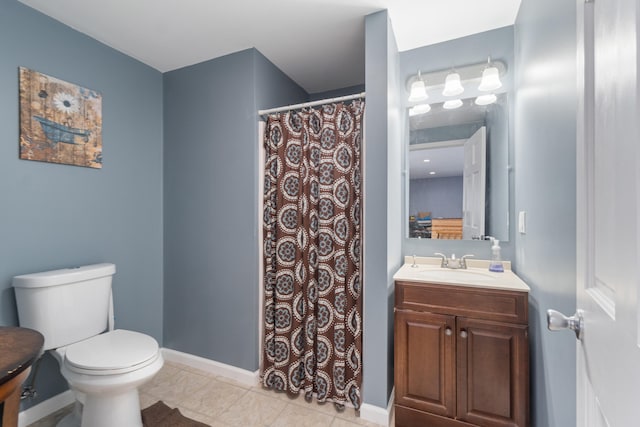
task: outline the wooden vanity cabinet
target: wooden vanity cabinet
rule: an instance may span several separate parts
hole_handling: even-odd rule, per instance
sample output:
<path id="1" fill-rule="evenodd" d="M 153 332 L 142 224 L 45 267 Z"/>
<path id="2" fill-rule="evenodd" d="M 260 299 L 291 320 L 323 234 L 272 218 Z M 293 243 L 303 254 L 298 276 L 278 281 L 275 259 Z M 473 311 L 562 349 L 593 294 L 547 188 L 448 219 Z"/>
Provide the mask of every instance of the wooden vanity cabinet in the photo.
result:
<path id="1" fill-rule="evenodd" d="M 529 427 L 529 401 L 528 310 L 528 292 L 500 290 L 460 286 L 397 281 L 395 299 L 395 418 L 397 427 L 427 426 L 432 427 Z"/>

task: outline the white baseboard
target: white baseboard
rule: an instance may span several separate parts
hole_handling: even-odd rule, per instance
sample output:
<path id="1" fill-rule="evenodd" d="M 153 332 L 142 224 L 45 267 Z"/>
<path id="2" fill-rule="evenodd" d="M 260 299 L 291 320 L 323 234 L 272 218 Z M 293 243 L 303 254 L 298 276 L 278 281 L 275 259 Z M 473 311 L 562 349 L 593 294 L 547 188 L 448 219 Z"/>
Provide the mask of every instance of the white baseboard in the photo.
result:
<path id="1" fill-rule="evenodd" d="M 360 408 L 360 418 L 367 421 L 380 425 L 385 426 L 390 426 L 395 392 L 395 386 L 392 390 L 389 400 L 387 408 L 383 408 L 365 403 L 362 404 Z"/>
<path id="2" fill-rule="evenodd" d="M 162 348 L 162 354 L 166 361 L 182 364 L 216 375 L 231 379 L 248 386 L 254 386 L 258 384 L 259 380 L 259 371 L 250 371 L 201 357 L 166 348 Z"/>
<path id="3" fill-rule="evenodd" d="M 50 398 L 19 413 L 18 420 L 18 427 L 25 427 L 71 404 L 75 401 L 75 397 L 71 389 Z"/>

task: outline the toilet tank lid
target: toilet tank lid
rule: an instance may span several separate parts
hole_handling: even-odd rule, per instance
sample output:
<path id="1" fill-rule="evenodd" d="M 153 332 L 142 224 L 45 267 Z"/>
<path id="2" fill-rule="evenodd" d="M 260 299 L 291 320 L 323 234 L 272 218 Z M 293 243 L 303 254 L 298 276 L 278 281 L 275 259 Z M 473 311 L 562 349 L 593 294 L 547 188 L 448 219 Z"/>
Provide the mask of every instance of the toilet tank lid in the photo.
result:
<path id="1" fill-rule="evenodd" d="M 78 282 L 111 275 L 115 274 L 116 270 L 115 265 L 111 263 L 96 264 L 83 266 L 22 275 L 13 277 L 12 286 L 18 288 L 35 288 L 53 286 Z"/>

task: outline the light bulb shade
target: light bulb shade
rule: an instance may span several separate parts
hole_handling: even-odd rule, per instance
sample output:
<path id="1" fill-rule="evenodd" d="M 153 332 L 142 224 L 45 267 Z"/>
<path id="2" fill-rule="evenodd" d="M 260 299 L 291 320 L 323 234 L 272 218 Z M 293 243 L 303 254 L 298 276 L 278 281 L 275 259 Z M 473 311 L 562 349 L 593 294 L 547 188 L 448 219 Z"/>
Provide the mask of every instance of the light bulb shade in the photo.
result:
<path id="1" fill-rule="evenodd" d="M 417 102 L 425 100 L 428 98 L 425 85 L 422 80 L 417 80 L 412 83 L 411 88 L 410 94 L 408 100 L 410 102 Z"/>
<path id="2" fill-rule="evenodd" d="M 431 110 L 431 106 L 428 104 L 420 104 L 410 108 L 409 113 L 410 116 L 413 116 L 427 113 Z"/>
<path id="3" fill-rule="evenodd" d="M 460 107 L 464 104 L 463 103 L 460 99 L 454 99 L 456 100 L 451 100 L 447 101 L 443 104 L 443 108 L 448 110 L 453 109 L 455 109 Z"/>
<path id="4" fill-rule="evenodd" d="M 488 67 L 483 71 L 482 78 L 480 84 L 478 88 L 481 91 L 489 91 L 494 90 L 500 88 L 502 84 L 499 77 L 499 72 L 498 68 L 494 67 Z"/>
<path id="5" fill-rule="evenodd" d="M 492 104 L 492 103 L 496 102 L 497 98 L 495 94 L 489 94 L 485 95 L 481 95 L 476 98 L 475 103 L 477 105 L 483 106 L 486 105 Z"/>
<path id="6" fill-rule="evenodd" d="M 460 94 L 464 92 L 463 86 L 461 85 L 460 76 L 458 73 L 451 73 L 446 76 L 444 89 L 442 93 L 445 96 L 455 96 Z"/>

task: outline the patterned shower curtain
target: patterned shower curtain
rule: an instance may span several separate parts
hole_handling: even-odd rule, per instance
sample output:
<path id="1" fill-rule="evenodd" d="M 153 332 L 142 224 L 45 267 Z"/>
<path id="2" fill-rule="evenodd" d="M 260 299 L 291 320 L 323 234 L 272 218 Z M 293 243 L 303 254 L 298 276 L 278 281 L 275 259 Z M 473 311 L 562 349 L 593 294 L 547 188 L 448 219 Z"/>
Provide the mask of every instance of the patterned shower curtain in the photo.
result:
<path id="1" fill-rule="evenodd" d="M 362 205 L 361 160 L 364 99 L 347 103 L 327 104 L 318 108 L 270 115 L 265 129 L 264 246 L 264 313 L 265 317 L 264 354 L 261 375 L 264 386 L 293 394 L 303 391 L 308 400 L 315 394 L 319 402 L 331 401 L 338 405 L 350 403 L 359 409 L 362 372 L 362 309 L 361 244 Z"/>

